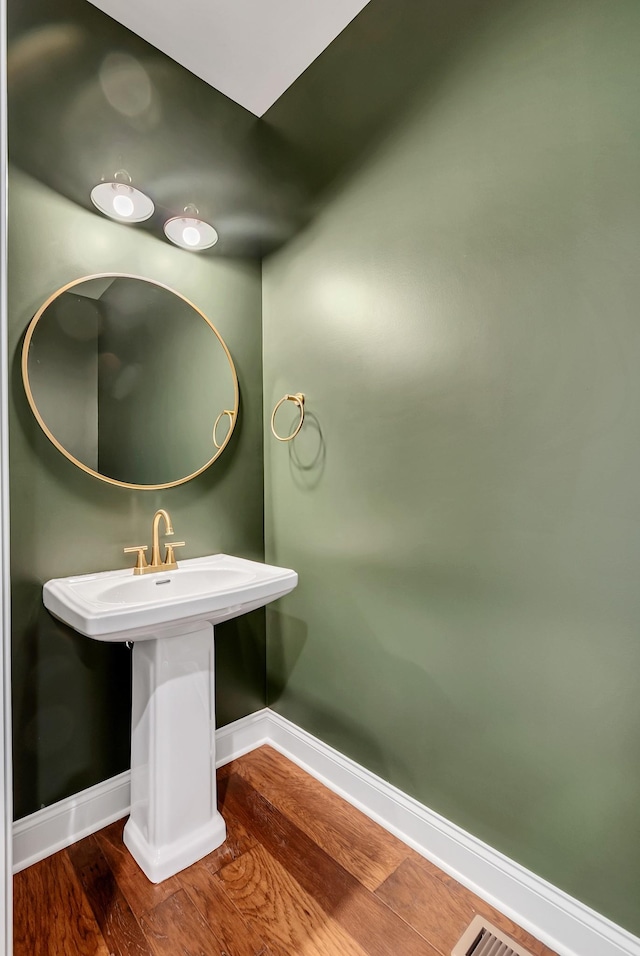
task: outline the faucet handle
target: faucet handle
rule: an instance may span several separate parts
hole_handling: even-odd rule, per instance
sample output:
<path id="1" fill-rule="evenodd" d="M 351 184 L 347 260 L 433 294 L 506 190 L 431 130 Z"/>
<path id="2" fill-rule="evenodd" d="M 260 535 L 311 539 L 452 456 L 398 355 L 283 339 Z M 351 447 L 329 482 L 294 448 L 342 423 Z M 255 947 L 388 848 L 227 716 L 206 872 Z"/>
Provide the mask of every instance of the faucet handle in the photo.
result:
<path id="1" fill-rule="evenodd" d="M 186 542 L 185 541 L 177 542 L 165 542 L 166 548 L 166 552 L 164 560 L 164 566 L 177 567 L 174 551 L 175 548 L 185 546 Z"/>
<path id="2" fill-rule="evenodd" d="M 147 545 L 143 546 L 139 546 L 127 547 L 123 549 L 124 553 L 137 553 L 137 560 L 134 569 L 134 573 L 142 573 L 143 569 L 147 567 L 147 562 L 144 554 L 147 550 Z"/>

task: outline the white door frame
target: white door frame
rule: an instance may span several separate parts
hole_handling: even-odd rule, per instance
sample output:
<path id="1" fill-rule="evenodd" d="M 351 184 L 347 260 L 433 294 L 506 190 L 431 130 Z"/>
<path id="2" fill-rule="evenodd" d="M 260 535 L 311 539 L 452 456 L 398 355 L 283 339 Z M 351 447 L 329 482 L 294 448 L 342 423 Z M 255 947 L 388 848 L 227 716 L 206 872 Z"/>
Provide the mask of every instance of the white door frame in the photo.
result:
<path id="1" fill-rule="evenodd" d="M 7 131 L 6 62 L 6 0 L 0 0 L 0 806 L 1 814 L 0 837 L 0 955 L 9 956 L 12 952 L 12 868 L 11 837 L 12 815 L 11 760 L 10 657 L 9 525 L 8 396 L 7 310 Z"/>

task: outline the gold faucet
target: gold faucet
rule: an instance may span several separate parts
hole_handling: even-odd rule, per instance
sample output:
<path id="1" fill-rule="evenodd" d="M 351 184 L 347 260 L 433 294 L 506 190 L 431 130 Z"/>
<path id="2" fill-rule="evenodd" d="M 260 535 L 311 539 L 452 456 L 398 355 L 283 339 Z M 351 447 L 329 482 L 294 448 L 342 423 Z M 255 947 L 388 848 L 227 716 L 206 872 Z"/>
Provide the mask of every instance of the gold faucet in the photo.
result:
<path id="1" fill-rule="evenodd" d="M 160 559 L 159 530 L 160 518 L 164 519 L 165 527 L 165 536 L 169 536 L 174 534 L 173 528 L 169 514 L 165 509 L 159 509 L 154 515 L 152 525 L 152 545 L 151 560 L 148 564 L 145 557 L 147 546 L 136 546 L 124 548 L 124 553 L 137 553 L 137 561 L 132 573 L 139 574 L 175 570 L 178 566 L 175 558 L 174 549 L 185 545 L 184 541 L 170 543 L 166 542 L 166 552 L 163 560 Z"/>

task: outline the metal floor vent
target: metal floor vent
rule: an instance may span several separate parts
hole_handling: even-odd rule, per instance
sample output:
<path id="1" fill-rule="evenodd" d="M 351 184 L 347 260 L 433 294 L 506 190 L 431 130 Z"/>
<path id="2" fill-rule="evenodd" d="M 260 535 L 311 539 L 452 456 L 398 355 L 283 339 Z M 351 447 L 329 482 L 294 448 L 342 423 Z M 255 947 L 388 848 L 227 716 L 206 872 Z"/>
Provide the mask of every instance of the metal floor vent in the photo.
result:
<path id="1" fill-rule="evenodd" d="M 451 956 L 534 956 L 531 952 L 525 949 L 481 916 L 476 916 L 452 950 Z"/>

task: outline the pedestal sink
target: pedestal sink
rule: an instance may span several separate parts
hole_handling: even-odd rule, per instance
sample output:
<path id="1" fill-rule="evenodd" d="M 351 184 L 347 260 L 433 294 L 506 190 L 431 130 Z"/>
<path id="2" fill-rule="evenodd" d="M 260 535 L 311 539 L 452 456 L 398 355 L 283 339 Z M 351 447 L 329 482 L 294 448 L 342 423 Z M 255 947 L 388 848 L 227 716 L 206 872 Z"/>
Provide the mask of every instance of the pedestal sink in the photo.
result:
<path id="1" fill-rule="evenodd" d="M 181 561 L 176 570 L 135 577 L 129 569 L 49 580 L 43 587 L 43 603 L 52 614 L 85 636 L 102 641 L 133 642 L 133 664 L 131 814 L 124 831 L 124 842 L 150 881 L 158 883 L 203 857 L 225 841 L 225 824 L 216 807 L 215 740 L 214 625 L 264 605 L 290 592 L 297 584 L 297 573 L 291 570 L 221 554 Z"/>

